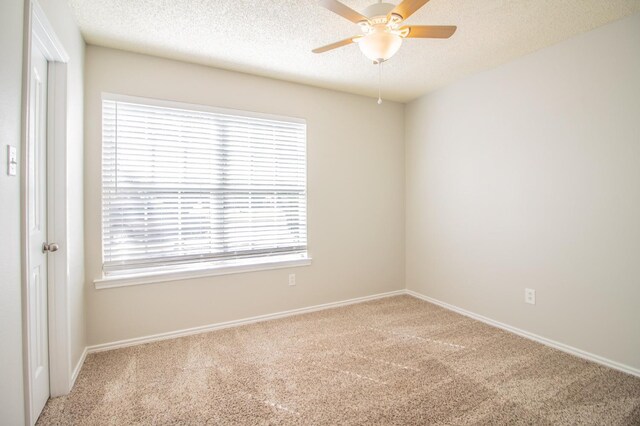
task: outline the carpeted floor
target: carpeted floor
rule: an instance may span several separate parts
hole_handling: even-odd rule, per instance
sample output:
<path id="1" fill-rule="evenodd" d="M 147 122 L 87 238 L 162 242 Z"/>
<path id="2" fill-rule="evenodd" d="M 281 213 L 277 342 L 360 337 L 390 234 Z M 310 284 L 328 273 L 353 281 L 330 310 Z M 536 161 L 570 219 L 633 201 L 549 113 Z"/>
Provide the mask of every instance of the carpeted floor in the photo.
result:
<path id="1" fill-rule="evenodd" d="M 640 424 L 640 379 L 574 357 L 408 296 L 398 296 L 345 307 L 155 343 L 89 355 L 71 395 L 50 400 L 37 424 L 84 425 L 173 424 L 309 425 L 444 424 L 572 424 L 623 425 Z"/>

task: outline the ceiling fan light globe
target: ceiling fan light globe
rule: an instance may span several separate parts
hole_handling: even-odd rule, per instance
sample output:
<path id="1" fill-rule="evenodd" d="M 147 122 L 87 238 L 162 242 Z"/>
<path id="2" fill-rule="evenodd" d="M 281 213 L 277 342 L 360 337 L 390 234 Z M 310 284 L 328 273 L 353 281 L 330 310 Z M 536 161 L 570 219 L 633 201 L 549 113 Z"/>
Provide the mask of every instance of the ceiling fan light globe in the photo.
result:
<path id="1" fill-rule="evenodd" d="M 358 44 L 363 54 L 369 59 L 375 62 L 385 61 L 392 57 L 400 49 L 402 42 L 402 38 L 395 34 L 384 31 L 376 31 L 366 35 L 359 40 Z"/>

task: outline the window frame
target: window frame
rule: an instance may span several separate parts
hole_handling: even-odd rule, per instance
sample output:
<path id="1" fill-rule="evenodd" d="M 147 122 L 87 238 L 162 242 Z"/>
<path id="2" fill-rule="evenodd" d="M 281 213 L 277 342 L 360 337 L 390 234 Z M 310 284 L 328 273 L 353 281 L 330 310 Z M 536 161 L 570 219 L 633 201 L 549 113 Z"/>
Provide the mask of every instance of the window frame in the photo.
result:
<path id="1" fill-rule="evenodd" d="M 213 276 L 305 266 L 311 265 L 312 258 L 309 253 L 308 203 L 309 199 L 308 182 L 308 133 L 305 119 L 297 117 L 284 116 L 264 113 L 167 100 L 102 92 L 100 100 L 100 196 L 102 205 L 104 185 L 102 173 L 103 117 L 102 101 L 127 102 L 159 107 L 175 108 L 194 111 L 235 115 L 244 117 L 305 124 L 305 135 L 304 139 L 305 149 L 305 214 L 307 249 L 306 253 L 277 256 L 269 256 L 221 261 L 205 261 L 184 265 L 161 266 L 142 271 L 135 271 L 114 275 L 106 275 L 103 270 L 104 258 L 103 227 L 103 212 L 101 207 L 100 220 L 100 227 L 101 277 L 94 280 L 95 289 L 99 289 L 193 279 Z"/>

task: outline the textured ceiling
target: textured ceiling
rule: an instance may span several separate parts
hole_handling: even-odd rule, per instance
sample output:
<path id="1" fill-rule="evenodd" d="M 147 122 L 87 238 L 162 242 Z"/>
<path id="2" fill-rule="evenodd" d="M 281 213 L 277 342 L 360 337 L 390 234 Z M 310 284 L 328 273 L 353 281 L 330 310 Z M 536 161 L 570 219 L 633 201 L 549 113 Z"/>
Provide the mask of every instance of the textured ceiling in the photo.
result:
<path id="1" fill-rule="evenodd" d="M 359 30 L 356 25 L 322 8 L 313 0 L 69 0 L 87 43 L 154 55 L 371 96 L 377 96 L 377 68 L 362 55 L 356 44 L 318 55 L 311 53 L 311 49 L 358 34 Z M 383 66 L 383 98 L 405 102 L 471 73 L 492 67 L 636 12 L 640 10 L 640 0 L 432 0 L 406 21 L 410 24 L 457 25 L 459 30 L 448 40 L 407 39 L 398 53 Z M 361 11 L 376 0 L 343 0 L 346 5 Z"/>

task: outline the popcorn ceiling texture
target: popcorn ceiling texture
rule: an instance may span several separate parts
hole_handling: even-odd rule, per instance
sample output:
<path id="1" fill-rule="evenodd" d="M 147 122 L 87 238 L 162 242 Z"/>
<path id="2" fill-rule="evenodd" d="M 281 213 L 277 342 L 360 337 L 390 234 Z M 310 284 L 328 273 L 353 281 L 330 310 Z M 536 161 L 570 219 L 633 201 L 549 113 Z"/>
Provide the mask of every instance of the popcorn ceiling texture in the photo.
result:
<path id="1" fill-rule="evenodd" d="M 89 355 L 71 394 L 48 401 L 38 425 L 71 425 L 204 424 L 229 425 L 309 425 L 540 424 L 640 425 L 640 379 L 572 356 L 408 296 L 401 296 L 150 344 Z"/>
<path id="2" fill-rule="evenodd" d="M 377 96 L 377 68 L 367 60 L 355 44 L 320 55 L 311 53 L 312 49 L 360 33 L 356 25 L 321 7 L 313 0 L 69 0 L 86 41 L 92 44 L 159 56 L 370 96 Z M 383 97 L 402 102 L 412 100 L 427 92 L 471 73 L 492 67 L 639 11 L 640 0 L 432 0 L 407 20 L 408 24 L 443 25 L 458 25 L 458 32 L 449 40 L 405 40 L 399 53 L 384 65 L 383 80 Z M 376 0 L 344 0 L 345 4 L 360 12 Z"/>

